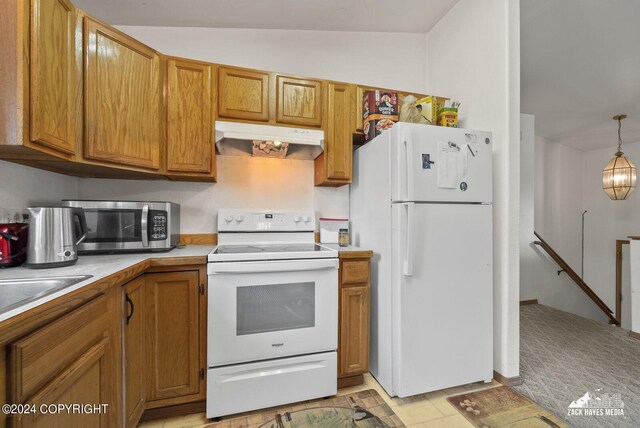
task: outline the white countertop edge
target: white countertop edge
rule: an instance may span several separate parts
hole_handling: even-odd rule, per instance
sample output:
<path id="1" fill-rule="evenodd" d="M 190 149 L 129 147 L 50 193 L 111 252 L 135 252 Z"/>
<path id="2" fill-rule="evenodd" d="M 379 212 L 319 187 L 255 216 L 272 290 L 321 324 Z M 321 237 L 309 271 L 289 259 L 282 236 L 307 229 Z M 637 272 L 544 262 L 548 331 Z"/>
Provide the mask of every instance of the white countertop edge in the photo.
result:
<path id="1" fill-rule="evenodd" d="M 34 308 L 84 287 L 104 278 L 144 261 L 151 259 L 186 257 L 206 257 L 215 246 L 209 245 L 192 245 L 174 249 L 168 252 L 119 254 L 80 256 L 77 263 L 73 266 L 45 269 L 30 269 L 22 267 L 9 268 L 0 270 L 0 279 L 9 279 L 79 275 L 93 275 L 91 278 L 52 293 L 0 314 L 0 323 Z"/>

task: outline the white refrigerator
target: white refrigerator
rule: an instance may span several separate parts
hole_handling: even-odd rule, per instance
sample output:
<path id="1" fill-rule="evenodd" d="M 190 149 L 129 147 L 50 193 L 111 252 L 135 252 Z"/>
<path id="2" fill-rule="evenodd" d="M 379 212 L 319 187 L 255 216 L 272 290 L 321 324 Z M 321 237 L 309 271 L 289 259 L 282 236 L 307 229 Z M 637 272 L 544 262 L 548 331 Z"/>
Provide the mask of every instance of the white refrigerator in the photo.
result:
<path id="1" fill-rule="evenodd" d="M 488 132 L 403 123 L 398 123 L 354 152 L 354 176 L 350 191 L 350 203 L 353 244 L 373 250 L 371 289 L 370 371 L 390 395 L 404 397 L 473 382 L 491 380 L 493 372 L 492 177 L 492 135 Z"/>

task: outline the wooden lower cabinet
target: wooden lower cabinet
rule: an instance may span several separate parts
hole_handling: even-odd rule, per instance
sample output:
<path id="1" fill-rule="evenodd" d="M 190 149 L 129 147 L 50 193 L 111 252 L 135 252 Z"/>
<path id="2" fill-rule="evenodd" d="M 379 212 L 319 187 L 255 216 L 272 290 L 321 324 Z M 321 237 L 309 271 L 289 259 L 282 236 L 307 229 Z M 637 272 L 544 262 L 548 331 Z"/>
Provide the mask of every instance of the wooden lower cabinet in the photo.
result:
<path id="1" fill-rule="evenodd" d="M 338 378 L 338 387 L 358 384 L 363 382 L 362 375 L 368 371 L 369 349 L 370 309 L 370 289 L 369 276 L 371 252 L 364 252 L 357 254 L 351 254 L 347 252 L 340 255 L 339 285 L 340 289 L 339 312 Z"/>
<path id="2" fill-rule="evenodd" d="M 7 380 L 8 390 L 8 402 L 33 406 L 36 412 L 8 417 L 12 427 L 109 427 L 118 426 L 117 388 L 121 384 L 117 379 L 117 349 L 111 323 L 115 307 L 110 297 L 102 295 L 13 343 L 8 346 L 9 355 Z M 87 406 L 94 410 L 89 413 L 84 406 L 82 411 L 57 410 L 57 404 L 73 404 Z"/>
<path id="3" fill-rule="evenodd" d="M 204 294 L 204 283 L 199 271 L 153 273 L 145 275 L 146 359 L 146 392 L 147 408 L 178 404 L 204 399 L 205 393 L 204 383 L 205 365 L 201 355 L 206 354 L 206 349 L 201 343 L 201 334 L 206 324 L 206 300 Z"/>
<path id="4" fill-rule="evenodd" d="M 136 427 L 145 407 L 145 286 L 145 277 L 139 277 L 124 286 L 122 295 L 123 299 L 123 336 L 123 379 L 124 397 L 123 401 L 125 422 L 124 427 Z"/>

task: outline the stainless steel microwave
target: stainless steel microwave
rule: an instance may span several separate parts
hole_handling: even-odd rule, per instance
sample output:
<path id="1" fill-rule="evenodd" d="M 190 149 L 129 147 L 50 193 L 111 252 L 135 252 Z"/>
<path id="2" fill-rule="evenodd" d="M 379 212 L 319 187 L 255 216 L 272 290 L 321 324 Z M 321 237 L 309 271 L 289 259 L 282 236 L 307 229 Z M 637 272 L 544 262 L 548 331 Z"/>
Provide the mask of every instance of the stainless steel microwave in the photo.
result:
<path id="1" fill-rule="evenodd" d="M 140 252 L 155 251 L 167 251 L 177 246 L 180 238 L 180 204 L 165 202 L 115 201 L 83 200 L 62 200 L 63 206 L 82 208 L 85 213 L 88 231 L 86 237 L 78 246 L 78 251 L 85 254 L 92 253 Z"/>

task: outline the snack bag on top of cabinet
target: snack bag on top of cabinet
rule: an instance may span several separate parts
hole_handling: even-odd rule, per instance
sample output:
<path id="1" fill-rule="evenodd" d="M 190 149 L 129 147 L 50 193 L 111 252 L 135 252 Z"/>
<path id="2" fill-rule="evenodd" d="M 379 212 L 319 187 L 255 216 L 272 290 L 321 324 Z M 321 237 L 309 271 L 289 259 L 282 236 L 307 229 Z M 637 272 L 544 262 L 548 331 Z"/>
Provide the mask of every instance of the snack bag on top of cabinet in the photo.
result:
<path id="1" fill-rule="evenodd" d="M 365 91 L 363 98 L 363 130 L 365 141 L 369 141 L 386 129 L 392 127 L 394 123 L 398 121 L 398 114 L 397 93 L 377 90 L 373 91 Z"/>

